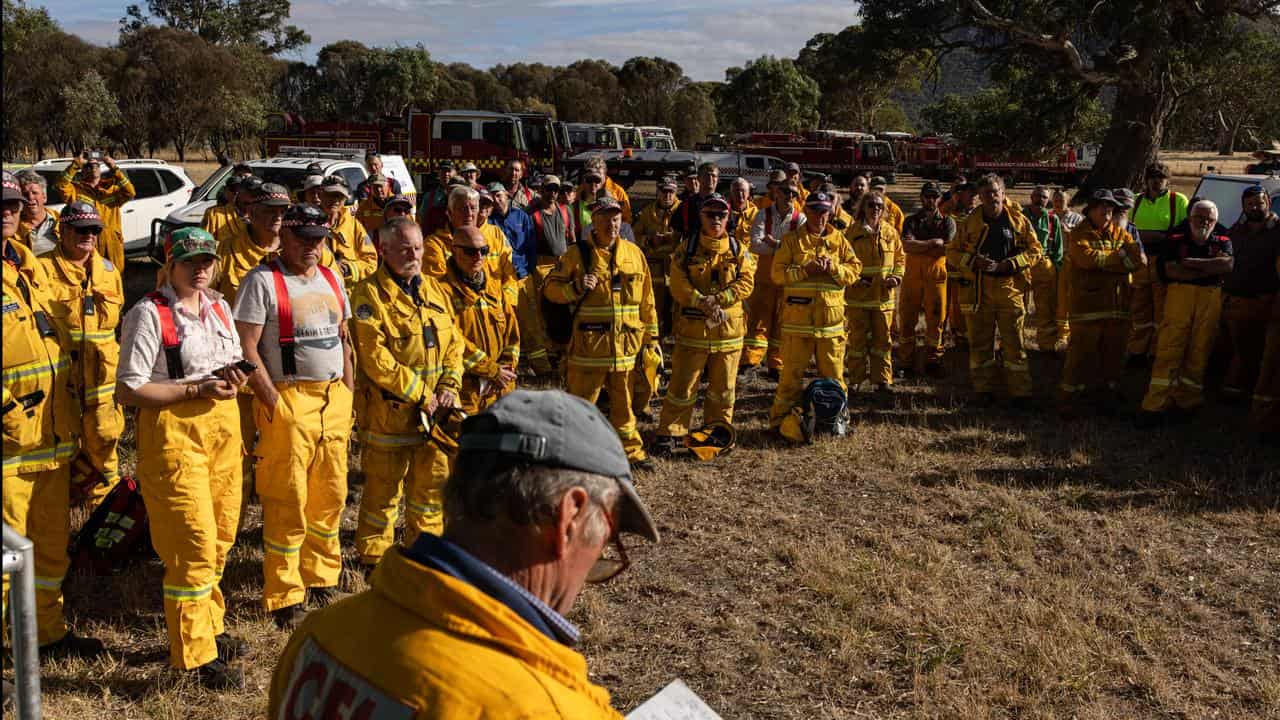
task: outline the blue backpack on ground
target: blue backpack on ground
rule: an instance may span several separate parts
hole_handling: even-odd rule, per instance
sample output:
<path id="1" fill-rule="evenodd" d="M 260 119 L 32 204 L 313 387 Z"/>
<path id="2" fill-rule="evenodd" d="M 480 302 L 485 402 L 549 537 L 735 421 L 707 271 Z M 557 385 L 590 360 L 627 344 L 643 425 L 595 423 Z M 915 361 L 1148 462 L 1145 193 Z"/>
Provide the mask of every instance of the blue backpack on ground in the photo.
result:
<path id="1" fill-rule="evenodd" d="M 829 378 L 819 378 L 812 381 L 805 389 L 802 404 L 802 427 L 807 441 L 821 434 L 842 437 L 847 434 L 849 418 L 846 392 L 836 380 Z"/>

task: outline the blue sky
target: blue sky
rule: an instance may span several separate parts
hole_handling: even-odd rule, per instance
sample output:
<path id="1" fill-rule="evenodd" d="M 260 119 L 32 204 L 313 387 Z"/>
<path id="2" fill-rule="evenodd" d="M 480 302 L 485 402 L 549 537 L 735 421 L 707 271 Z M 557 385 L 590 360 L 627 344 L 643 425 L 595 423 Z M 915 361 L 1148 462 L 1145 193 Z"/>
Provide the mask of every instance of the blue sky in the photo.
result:
<path id="1" fill-rule="evenodd" d="M 856 20 L 856 5 L 850 0 L 824 2 L 783 0 L 724 0 L 715 3 L 674 0 L 472 0 L 293 0 L 291 22 L 309 32 L 314 42 L 293 59 L 313 60 L 319 46 L 348 38 L 372 45 L 423 44 L 437 61 L 467 63 L 484 68 L 521 61 L 563 64 L 582 58 L 601 58 L 617 63 L 636 55 L 658 55 L 677 61 L 694 80 L 723 80 L 723 70 L 764 54 L 794 57 L 807 40 L 818 32 L 837 32 Z M 127 0 L 27 0 L 31 6 L 44 5 L 63 28 L 99 45 L 114 43 Z"/>

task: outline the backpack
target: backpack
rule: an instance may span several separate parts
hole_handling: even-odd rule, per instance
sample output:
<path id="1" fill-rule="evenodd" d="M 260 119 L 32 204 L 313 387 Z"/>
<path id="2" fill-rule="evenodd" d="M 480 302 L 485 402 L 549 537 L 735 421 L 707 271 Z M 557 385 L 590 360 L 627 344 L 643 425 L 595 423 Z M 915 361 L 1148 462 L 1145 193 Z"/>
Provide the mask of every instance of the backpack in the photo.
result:
<path id="1" fill-rule="evenodd" d="M 544 295 L 541 299 L 541 305 L 545 331 L 548 338 L 557 345 L 565 345 L 569 343 L 573 334 L 575 317 L 587 294 L 573 304 L 556 303 L 549 300 Z M 594 270 L 594 252 L 589 242 L 579 240 L 575 242 L 584 265 L 584 274 L 591 274 Z"/>
<path id="2" fill-rule="evenodd" d="M 134 562 L 155 556 L 150 542 L 148 514 L 137 482 L 132 476 L 122 478 L 107 495 L 72 539 L 68 552 L 73 571 L 98 576 L 114 574 Z"/>
<path id="3" fill-rule="evenodd" d="M 805 389 L 802 402 L 802 426 L 806 439 L 810 441 L 819 434 L 823 434 L 844 437 L 847 432 L 849 419 L 846 392 L 836 380 L 829 378 L 816 378 Z"/>

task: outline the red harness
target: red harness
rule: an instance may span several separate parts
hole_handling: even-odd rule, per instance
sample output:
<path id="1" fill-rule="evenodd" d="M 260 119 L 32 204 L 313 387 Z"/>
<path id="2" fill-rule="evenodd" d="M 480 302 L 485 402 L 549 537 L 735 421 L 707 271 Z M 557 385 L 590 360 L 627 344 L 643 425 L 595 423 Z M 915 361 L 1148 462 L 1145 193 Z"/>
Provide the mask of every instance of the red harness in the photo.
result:
<path id="1" fill-rule="evenodd" d="M 285 376 L 297 375 L 295 350 L 296 344 L 290 299 L 284 274 L 280 264 L 277 260 L 270 265 L 277 297 L 279 336 L 281 351 L 281 371 Z M 346 312 L 343 293 L 336 276 L 328 267 L 321 265 L 316 267 L 329 284 L 339 301 L 340 317 L 345 316 Z"/>
<path id="2" fill-rule="evenodd" d="M 173 316 L 173 312 L 168 298 L 160 292 L 156 291 L 146 295 L 153 303 L 160 323 L 162 344 L 164 350 L 169 378 L 175 380 L 181 379 L 185 374 L 180 352 L 181 346 Z M 214 311 L 228 331 L 232 333 L 232 325 L 221 304 L 214 301 L 212 305 Z"/>

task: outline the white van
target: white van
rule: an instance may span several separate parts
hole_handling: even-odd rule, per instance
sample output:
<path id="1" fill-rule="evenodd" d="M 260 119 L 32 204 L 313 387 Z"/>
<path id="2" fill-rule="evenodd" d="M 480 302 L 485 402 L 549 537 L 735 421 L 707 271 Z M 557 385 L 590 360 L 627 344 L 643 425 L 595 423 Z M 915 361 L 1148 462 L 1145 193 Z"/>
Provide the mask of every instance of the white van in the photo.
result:
<path id="1" fill-rule="evenodd" d="M 1227 175 L 1209 174 L 1203 176 L 1195 191 L 1194 197 L 1213 201 L 1219 207 L 1219 222 L 1223 225 L 1229 227 L 1239 220 L 1242 215 L 1242 193 L 1248 186 L 1261 185 L 1270 197 L 1271 211 L 1280 214 L 1280 177 L 1274 174 L 1266 175 Z"/>

